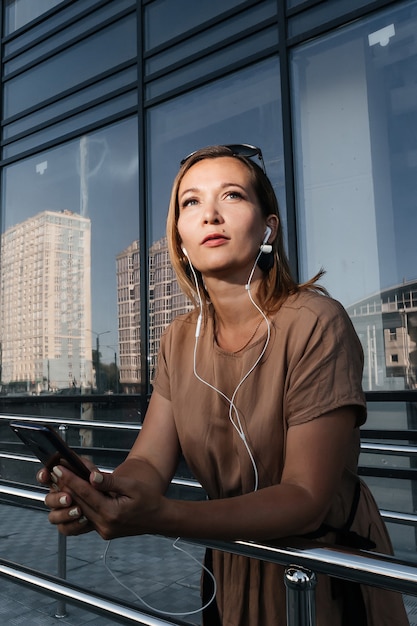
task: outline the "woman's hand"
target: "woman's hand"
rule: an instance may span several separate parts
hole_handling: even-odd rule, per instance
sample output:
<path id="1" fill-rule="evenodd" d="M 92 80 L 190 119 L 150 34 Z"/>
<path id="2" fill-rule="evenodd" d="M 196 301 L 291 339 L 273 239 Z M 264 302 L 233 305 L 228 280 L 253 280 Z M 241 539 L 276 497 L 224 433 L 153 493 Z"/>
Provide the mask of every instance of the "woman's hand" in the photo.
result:
<path id="1" fill-rule="evenodd" d="M 77 505 L 71 493 L 64 490 L 60 491 L 55 478 L 46 468 L 42 468 L 37 474 L 36 478 L 39 483 L 50 488 L 50 493 L 45 497 L 45 505 L 53 511 L 58 509 L 60 512 L 61 521 L 58 525 L 60 532 L 65 535 L 71 535 L 82 534 L 94 530 L 93 526 L 83 514 L 81 507 Z M 95 469 L 88 460 L 83 460 L 86 465 L 93 471 Z M 51 523 L 55 523 L 50 519 L 51 512 L 48 517 Z"/>
<path id="2" fill-rule="evenodd" d="M 78 477 L 65 467 L 57 466 L 53 470 L 51 479 L 46 469 L 38 472 L 38 481 L 44 484 L 52 481 L 51 492 L 45 497 L 45 503 L 51 510 L 48 517 L 51 523 L 57 525 L 60 532 L 65 535 L 78 535 L 95 529 L 103 539 L 111 539 L 116 537 L 156 532 L 165 499 L 151 486 L 125 475 L 105 474 L 93 468 L 88 482 Z"/>

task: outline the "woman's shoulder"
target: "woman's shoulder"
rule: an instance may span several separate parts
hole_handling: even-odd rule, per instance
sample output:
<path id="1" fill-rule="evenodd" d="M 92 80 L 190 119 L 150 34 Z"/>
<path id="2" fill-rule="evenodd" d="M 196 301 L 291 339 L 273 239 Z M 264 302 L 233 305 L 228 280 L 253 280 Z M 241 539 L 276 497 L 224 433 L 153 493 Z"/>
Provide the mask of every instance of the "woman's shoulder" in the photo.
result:
<path id="1" fill-rule="evenodd" d="M 290 312 L 293 314 L 296 310 L 303 314 L 303 313 L 321 317 L 326 316 L 330 316 L 331 317 L 339 315 L 346 316 L 347 314 L 344 308 L 340 302 L 327 295 L 311 290 L 304 290 L 297 293 L 289 295 L 283 304 L 280 310 L 284 312 Z"/>

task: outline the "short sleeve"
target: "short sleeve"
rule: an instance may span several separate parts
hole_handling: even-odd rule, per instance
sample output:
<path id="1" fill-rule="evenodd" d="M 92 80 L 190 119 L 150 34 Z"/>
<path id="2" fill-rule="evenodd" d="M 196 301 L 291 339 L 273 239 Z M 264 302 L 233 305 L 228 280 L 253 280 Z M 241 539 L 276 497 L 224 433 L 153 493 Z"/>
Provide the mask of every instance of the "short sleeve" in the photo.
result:
<path id="1" fill-rule="evenodd" d="M 287 382 L 285 391 L 284 410 L 288 426 L 304 423 L 333 410 L 346 406 L 355 407 L 357 417 L 356 426 L 362 425 L 366 419 L 366 403 L 362 387 L 363 355 L 362 347 L 350 319 L 340 303 L 328 297 L 316 297 L 293 309 L 293 323 L 289 334 Z"/>
<path id="2" fill-rule="evenodd" d="M 171 393 L 166 351 L 167 347 L 167 336 L 170 330 L 170 326 L 162 335 L 161 338 L 156 370 L 154 378 L 152 382 L 153 388 L 163 397 L 168 400 L 171 400 Z"/>

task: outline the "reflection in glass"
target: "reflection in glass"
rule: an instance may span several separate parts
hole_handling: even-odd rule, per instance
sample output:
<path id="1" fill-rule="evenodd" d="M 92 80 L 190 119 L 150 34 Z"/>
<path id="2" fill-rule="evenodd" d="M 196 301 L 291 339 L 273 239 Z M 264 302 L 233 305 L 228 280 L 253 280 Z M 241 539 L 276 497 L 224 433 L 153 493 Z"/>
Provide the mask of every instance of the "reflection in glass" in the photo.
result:
<path id="1" fill-rule="evenodd" d="M 130 119 L 5 168 L 3 184 L 4 219 L 1 238 L 0 366 L 2 392 L 23 392 L 38 393 L 94 391 L 104 392 L 125 390 L 125 381 L 118 371 L 121 360 L 116 259 L 138 236 L 138 180 L 137 119 Z M 141 326 L 137 310 L 134 332 L 138 335 Z"/>
<path id="2" fill-rule="evenodd" d="M 91 335 L 87 329 L 91 326 L 91 299 L 90 278 L 91 256 L 91 220 L 67 210 L 57 211 L 46 210 L 7 229 L 2 235 L 1 246 L 3 257 L 1 271 L 1 309 L 2 381 L 38 394 L 42 391 L 57 391 L 64 388 L 79 388 L 85 390 L 93 387 L 91 353 Z"/>
<path id="3" fill-rule="evenodd" d="M 417 229 L 417 214 L 415 206 L 416 151 L 414 134 L 409 130 L 417 126 L 415 58 L 412 52 L 412 42 L 417 43 L 417 20 L 409 4 L 379 13 L 378 18 L 364 20 L 296 50 L 292 59 L 293 75 L 297 195 L 299 219 L 300 263 L 303 280 L 323 266 L 327 272 L 324 282 L 332 295 L 342 301 L 349 311 L 363 343 L 365 358 L 364 384 L 366 389 L 393 389 L 416 388 L 416 298 L 417 256 L 414 235 Z"/>
<path id="4" fill-rule="evenodd" d="M 199 26 L 204 22 L 209 20 L 240 4 L 243 4 L 245 0 L 210 0 L 210 2 L 200 2 L 196 3 L 195 0 L 176 0 L 175 3 L 170 0 L 157 0 L 146 5 L 145 10 L 145 46 L 146 50 L 156 47 L 181 34 L 194 27 Z M 181 15 L 181 19 L 177 18 Z"/>
<path id="5" fill-rule="evenodd" d="M 48 37 L 44 38 L 39 37 L 40 34 L 38 28 L 36 31 L 38 36 L 37 42 L 28 49 L 23 49 L 20 54 L 11 58 L 5 62 L 3 69 L 5 76 L 18 70 L 29 64 L 33 64 L 34 60 L 38 59 L 49 54 L 59 47 L 82 35 L 92 28 L 96 27 L 99 20 L 103 22 L 107 20 L 123 10 L 132 4 L 132 0 L 118 0 L 118 3 L 111 2 L 103 5 L 100 9 L 100 13 L 85 13 L 80 21 L 69 24 L 64 28 L 52 33 Z M 53 30 L 52 23 L 48 20 L 50 30 Z M 87 8 L 85 1 L 83 3 L 83 9 Z M 64 17 L 61 15 L 59 20 L 63 21 Z M 69 11 L 66 11 L 67 20 Z M 32 1 L 31 6 L 36 3 Z"/>
<path id="6" fill-rule="evenodd" d="M 5 34 L 9 34 L 20 28 L 62 2 L 62 0 L 6 0 L 5 5 Z"/>
<path id="7" fill-rule="evenodd" d="M 100 74 L 136 57 L 137 50 L 136 43 L 136 28 L 135 15 L 131 14 L 102 29 L 93 36 L 82 40 L 12 78 L 4 84 L 4 109 L 3 114 L 6 118 L 21 112 L 28 106 L 27 94 L 30 93 L 30 105 L 34 106 L 65 91 L 81 84 L 85 81 L 94 79 Z M 113 45 L 116 40 L 118 45 Z M 61 71 L 64 66 L 66 71 Z"/>
<path id="8" fill-rule="evenodd" d="M 149 115 L 149 132 L 151 149 L 150 160 L 149 203 L 152 220 L 151 246 L 149 255 L 150 273 L 150 339 L 149 347 L 151 376 L 153 371 L 155 355 L 158 351 L 160 335 L 175 315 L 185 311 L 189 305 L 180 292 L 168 260 L 165 233 L 165 224 L 171 186 L 182 159 L 194 150 L 206 145 L 217 144 L 249 143 L 261 147 L 267 171 L 281 204 L 282 217 L 285 222 L 283 151 L 280 111 L 279 70 L 277 58 L 273 57 L 187 94 L 153 108 Z"/>
<path id="9" fill-rule="evenodd" d="M 146 61 L 145 67 L 147 75 L 153 74 L 179 62 L 187 59 L 192 55 L 203 51 L 206 55 L 208 49 L 213 46 L 218 46 L 223 42 L 231 38 L 239 36 L 243 31 L 273 17 L 276 13 L 276 0 L 265 0 L 261 3 L 258 3 L 251 7 L 247 10 L 223 20 L 213 28 L 196 33 L 185 38 L 182 42 L 149 57 Z"/>

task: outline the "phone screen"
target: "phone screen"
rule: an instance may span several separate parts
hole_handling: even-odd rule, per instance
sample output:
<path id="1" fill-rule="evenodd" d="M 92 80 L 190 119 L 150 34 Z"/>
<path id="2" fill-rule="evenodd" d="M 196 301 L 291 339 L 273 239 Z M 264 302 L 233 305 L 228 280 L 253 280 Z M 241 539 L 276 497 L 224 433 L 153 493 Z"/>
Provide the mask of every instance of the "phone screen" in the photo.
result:
<path id="1" fill-rule="evenodd" d="M 60 464 L 66 467 L 85 480 L 89 480 L 90 471 L 82 461 L 57 433 L 48 424 L 24 423 L 20 423 L 14 422 L 9 425 L 23 443 L 37 456 L 48 470 L 52 471 L 53 467 Z"/>

